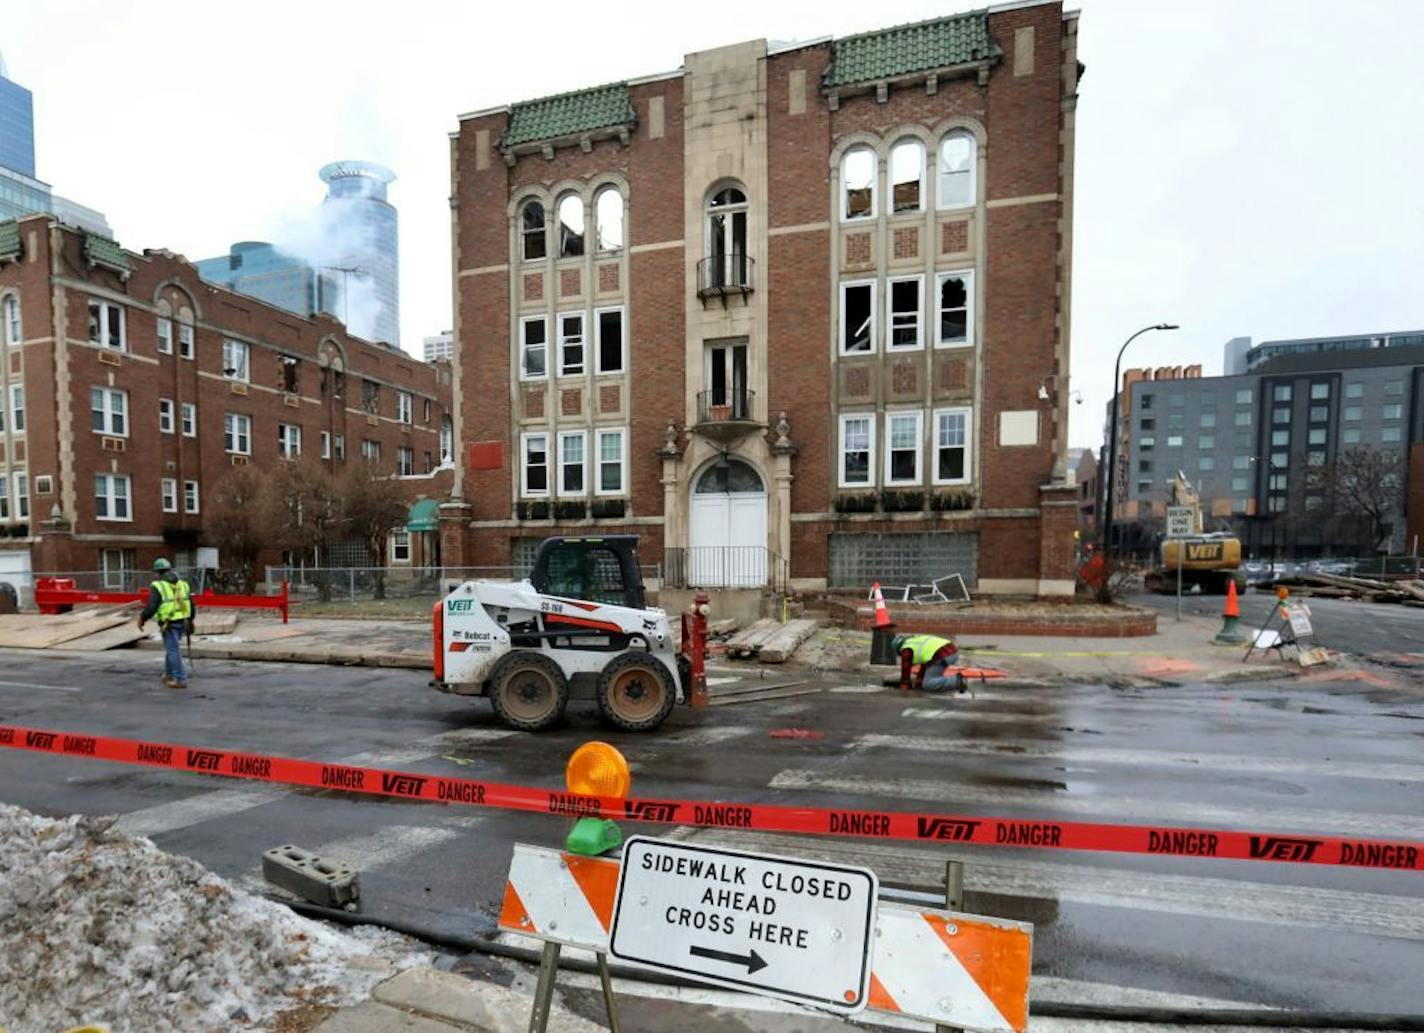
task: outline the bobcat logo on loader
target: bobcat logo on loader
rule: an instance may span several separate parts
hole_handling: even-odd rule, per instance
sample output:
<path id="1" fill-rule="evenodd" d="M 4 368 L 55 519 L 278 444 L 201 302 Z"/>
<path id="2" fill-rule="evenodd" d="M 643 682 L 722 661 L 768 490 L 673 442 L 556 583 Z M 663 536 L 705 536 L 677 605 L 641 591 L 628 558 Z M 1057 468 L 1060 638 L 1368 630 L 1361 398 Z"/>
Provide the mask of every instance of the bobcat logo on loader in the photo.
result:
<path id="1" fill-rule="evenodd" d="M 644 617 L 642 620 L 643 630 L 649 632 L 653 632 L 657 630 L 658 626 L 658 620 Z"/>

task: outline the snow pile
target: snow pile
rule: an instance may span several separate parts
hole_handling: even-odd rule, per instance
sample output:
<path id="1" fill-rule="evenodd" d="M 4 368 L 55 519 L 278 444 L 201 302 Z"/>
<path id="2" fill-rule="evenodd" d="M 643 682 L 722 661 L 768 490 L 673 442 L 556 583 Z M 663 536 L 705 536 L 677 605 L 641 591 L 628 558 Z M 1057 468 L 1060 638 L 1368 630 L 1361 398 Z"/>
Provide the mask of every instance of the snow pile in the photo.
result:
<path id="1" fill-rule="evenodd" d="M 130 837 L 113 828 L 115 819 L 79 816 L 60 820 L 42 818 L 17 807 L 0 805 L 0 1027 L 11 1033 L 46 1033 L 86 1023 L 105 1023 L 116 1033 L 263 1029 L 275 1015 L 312 1001 L 340 1005 L 364 998 L 372 986 L 399 969 L 431 961 L 428 955 L 412 954 L 403 939 L 389 935 L 354 937 L 298 916 L 284 907 L 240 891 L 193 860 L 165 853 L 147 839 Z"/>

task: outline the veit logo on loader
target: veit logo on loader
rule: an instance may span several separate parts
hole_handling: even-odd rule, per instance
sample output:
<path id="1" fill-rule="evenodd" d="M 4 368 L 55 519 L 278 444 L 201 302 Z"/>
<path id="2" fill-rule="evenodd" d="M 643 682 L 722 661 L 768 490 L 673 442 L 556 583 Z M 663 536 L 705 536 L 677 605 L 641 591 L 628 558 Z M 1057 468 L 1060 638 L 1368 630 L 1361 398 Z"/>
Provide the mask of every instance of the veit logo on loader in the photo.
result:
<path id="1" fill-rule="evenodd" d="M 929 819 L 921 817 L 917 819 L 917 834 L 919 838 L 956 841 L 968 841 L 973 839 L 976 830 L 982 822 L 978 821 L 938 818 Z"/>
<path id="2" fill-rule="evenodd" d="M 1314 839 L 1268 836 L 1250 836 L 1250 857 L 1254 859 L 1266 859 L 1280 861 L 1307 862 L 1311 860 L 1323 841 Z"/>
<path id="3" fill-rule="evenodd" d="M 669 822 L 673 821 L 679 808 L 679 804 L 653 801 L 626 801 L 624 805 L 625 817 L 630 820 L 637 820 L 653 822 Z"/>
<path id="4" fill-rule="evenodd" d="M 447 612 L 452 613 L 467 613 L 472 611 L 474 599 L 452 599 L 447 601 Z"/>

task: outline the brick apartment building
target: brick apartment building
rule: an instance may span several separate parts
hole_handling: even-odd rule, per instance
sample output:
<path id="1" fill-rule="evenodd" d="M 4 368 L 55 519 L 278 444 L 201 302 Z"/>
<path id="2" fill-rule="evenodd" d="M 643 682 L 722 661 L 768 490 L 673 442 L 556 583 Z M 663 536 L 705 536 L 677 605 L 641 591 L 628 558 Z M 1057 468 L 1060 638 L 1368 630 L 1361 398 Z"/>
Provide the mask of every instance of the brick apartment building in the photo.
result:
<path id="1" fill-rule="evenodd" d="M 122 584 L 161 554 L 191 565 L 197 548 L 209 544 L 203 526 L 214 490 L 235 465 L 270 467 L 288 457 L 315 456 L 332 465 L 368 458 L 406 479 L 412 500 L 447 498 L 452 474 L 440 457 L 453 449 L 449 364 L 427 365 L 397 349 L 353 338 L 328 315 L 307 319 L 203 282 L 191 262 L 164 250 L 131 253 L 105 238 L 40 215 L 0 224 L 0 399 L 0 579 L 37 571 L 103 571 L 108 584 Z M 438 534 L 398 531 L 390 544 L 394 562 L 433 560 Z M 364 553 L 342 561 L 365 564 Z"/>
<path id="2" fill-rule="evenodd" d="M 1068 356 L 1077 17 L 1055 0 L 1030 1 L 840 39 L 771 46 L 764 39 L 687 55 L 679 70 L 463 115 L 452 138 L 457 413 L 463 450 L 452 501 L 441 508 L 445 555 L 467 564 L 519 564 L 546 534 L 638 532 L 646 558 L 700 586 L 757 585 L 785 570 L 798 588 L 848 587 L 961 572 L 984 593 L 1071 594 L 1075 495 L 1064 474 Z"/>

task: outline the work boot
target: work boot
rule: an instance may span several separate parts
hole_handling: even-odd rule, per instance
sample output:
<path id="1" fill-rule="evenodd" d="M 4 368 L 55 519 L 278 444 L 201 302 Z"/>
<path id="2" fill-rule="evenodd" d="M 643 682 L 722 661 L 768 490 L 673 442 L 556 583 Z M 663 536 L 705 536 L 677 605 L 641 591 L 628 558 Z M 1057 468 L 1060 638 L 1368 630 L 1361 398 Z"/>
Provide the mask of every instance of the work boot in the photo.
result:
<path id="1" fill-rule="evenodd" d="M 166 687 L 178 689 L 186 688 L 186 684 L 170 677 L 166 675 L 162 679 L 162 684 Z"/>

